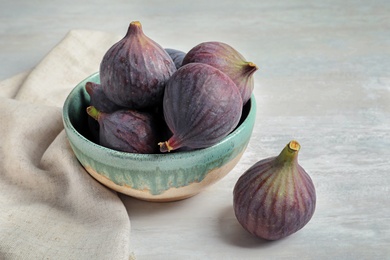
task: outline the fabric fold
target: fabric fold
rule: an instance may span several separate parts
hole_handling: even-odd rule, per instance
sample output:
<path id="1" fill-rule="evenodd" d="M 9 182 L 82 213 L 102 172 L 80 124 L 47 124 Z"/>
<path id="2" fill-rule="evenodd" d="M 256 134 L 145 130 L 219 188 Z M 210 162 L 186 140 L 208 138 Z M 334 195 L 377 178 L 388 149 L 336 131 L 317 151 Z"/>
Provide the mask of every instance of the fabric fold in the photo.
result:
<path id="1" fill-rule="evenodd" d="M 18 92 L 19 89 L 29 73 L 29 71 L 25 72 L 23 72 L 16 75 L 10 78 L 0 82 L 0 97 L 14 98 Z"/>
<path id="2" fill-rule="evenodd" d="M 15 99 L 36 103 L 62 107 L 65 98 L 73 87 L 88 76 L 99 70 L 100 62 L 105 53 L 119 38 L 118 36 L 104 32 L 83 30 L 71 30 L 60 43 L 56 45 L 28 75 L 23 83 L 23 85 L 15 96 Z"/>
<path id="3" fill-rule="evenodd" d="M 62 104 L 73 87 L 79 82 L 97 70 L 102 56 L 116 39 L 113 35 L 101 32 L 76 30 L 70 32 L 31 72 L 22 73 L 0 83 L 0 259 L 129 259 L 132 255 L 130 248 L 130 221 L 125 207 L 116 193 L 100 184 L 87 173 L 78 161 L 70 147 L 62 124 Z"/>

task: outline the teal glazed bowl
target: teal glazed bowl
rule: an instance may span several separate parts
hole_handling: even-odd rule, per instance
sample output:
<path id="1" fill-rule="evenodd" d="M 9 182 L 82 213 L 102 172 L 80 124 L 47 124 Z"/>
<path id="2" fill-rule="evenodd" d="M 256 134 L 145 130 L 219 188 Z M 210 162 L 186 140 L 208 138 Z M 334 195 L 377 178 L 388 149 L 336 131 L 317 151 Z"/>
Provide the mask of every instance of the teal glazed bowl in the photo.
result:
<path id="1" fill-rule="evenodd" d="M 139 154 L 122 152 L 103 147 L 92 141 L 88 126 L 86 108 L 89 104 L 89 96 L 85 89 L 85 83 L 89 81 L 99 83 L 99 74 L 95 73 L 78 84 L 70 93 L 63 106 L 63 123 L 70 144 L 76 157 L 88 173 L 99 182 L 115 191 L 143 200 L 160 202 L 181 200 L 196 195 L 205 188 L 215 183 L 228 174 L 239 161 L 246 148 L 251 136 L 255 122 L 256 104 L 254 95 L 244 107 L 242 116 L 239 126 L 225 138 L 214 146 L 193 151 L 174 152 L 162 154 Z"/>

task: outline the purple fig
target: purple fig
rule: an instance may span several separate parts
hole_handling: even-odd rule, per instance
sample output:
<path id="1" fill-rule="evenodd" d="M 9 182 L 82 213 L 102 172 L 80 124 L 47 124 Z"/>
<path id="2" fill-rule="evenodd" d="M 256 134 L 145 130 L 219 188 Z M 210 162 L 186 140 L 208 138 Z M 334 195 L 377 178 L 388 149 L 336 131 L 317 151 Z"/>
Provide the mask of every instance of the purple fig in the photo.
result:
<path id="1" fill-rule="evenodd" d="M 85 86 L 85 88 L 90 97 L 90 105 L 96 107 L 96 109 L 102 112 L 109 113 L 111 113 L 117 110 L 121 109 L 121 107 L 117 105 L 107 98 L 103 91 L 103 89 L 101 85 L 93 82 L 87 82 Z M 88 117 L 88 126 L 94 140 L 94 141 L 98 141 L 99 139 L 99 124 L 97 121 L 90 117 Z"/>
<path id="2" fill-rule="evenodd" d="M 183 60 L 186 54 L 185 52 L 179 50 L 167 48 L 165 48 L 166 51 L 172 59 L 177 69 L 181 67 L 182 63 Z"/>
<path id="3" fill-rule="evenodd" d="M 99 111 L 107 113 L 111 113 L 122 108 L 124 107 L 119 106 L 113 102 L 109 99 L 108 99 L 103 90 L 103 89 L 102 85 L 92 82 L 87 82 L 85 86 L 85 88 L 90 97 L 90 105 L 95 107 Z"/>
<path id="4" fill-rule="evenodd" d="M 100 79 L 104 92 L 109 99 L 118 105 L 134 109 L 141 109 L 161 104 L 166 82 L 176 70 L 175 65 L 166 51 L 158 44 L 143 33 L 141 22 L 135 21 L 130 23 L 127 33 L 123 39 L 113 45 L 105 54 L 100 65 Z"/>
<path id="5" fill-rule="evenodd" d="M 153 117 L 149 114 L 131 110 L 119 110 L 112 113 L 106 113 L 98 111 L 95 107 L 89 106 L 87 109 L 87 113 L 93 118 L 98 121 L 100 126 L 99 139 L 100 145 L 119 151 L 135 153 L 155 153 L 158 147 L 156 144 L 157 140 L 157 135 Z"/>
<path id="6" fill-rule="evenodd" d="M 217 143 L 230 133 L 238 124 L 242 111 L 242 100 L 237 88 L 231 79 L 225 74 L 219 70 L 206 64 L 198 63 L 193 63 L 180 67 L 167 83 L 164 96 L 163 106 L 165 121 L 173 134 L 168 141 L 159 143 L 161 152 L 167 152 L 181 148 L 186 146 L 186 150 L 208 147 Z"/>
<path id="7" fill-rule="evenodd" d="M 219 69 L 230 77 L 239 89 L 244 105 L 250 98 L 254 88 L 254 81 L 253 76 L 254 72 L 258 70 L 258 68 L 254 63 L 246 61 L 244 57 L 239 52 L 229 45 L 221 42 L 203 42 L 192 48 L 186 55 L 183 60 L 182 65 L 196 62 L 205 63 Z"/>
<path id="8" fill-rule="evenodd" d="M 314 185 L 310 177 L 302 167 L 298 164 L 298 152 L 300 148 L 299 142 L 291 141 L 281 152 L 278 156 L 265 159 L 258 162 L 246 171 L 238 180 L 234 188 L 233 197 L 234 197 L 233 204 L 236 217 L 240 224 L 249 232 L 258 237 L 269 240 L 276 240 L 290 235 L 296 232 L 305 226 L 310 220 L 314 214 L 316 203 L 316 194 Z"/>

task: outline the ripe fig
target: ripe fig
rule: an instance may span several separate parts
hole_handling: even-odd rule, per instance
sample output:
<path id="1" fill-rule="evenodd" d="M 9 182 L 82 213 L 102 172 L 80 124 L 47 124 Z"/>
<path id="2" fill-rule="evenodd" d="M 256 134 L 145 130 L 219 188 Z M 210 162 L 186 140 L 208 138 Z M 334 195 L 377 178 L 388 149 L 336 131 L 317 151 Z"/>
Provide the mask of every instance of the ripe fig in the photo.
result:
<path id="1" fill-rule="evenodd" d="M 186 55 L 183 60 L 182 65 L 195 62 L 205 63 L 219 69 L 230 77 L 239 89 L 244 105 L 250 98 L 254 88 L 254 81 L 253 76 L 254 72 L 258 70 L 258 68 L 253 62 L 247 62 L 243 56 L 239 52 L 229 45 L 221 42 L 217 42 L 203 42 L 192 48 Z"/>
<path id="2" fill-rule="evenodd" d="M 157 43 L 144 34 L 140 22 L 136 21 L 130 23 L 127 33 L 123 39 L 113 45 L 105 54 L 100 65 L 100 80 L 104 92 L 109 99 L 118 105 L 134 109 L 141 109 L 159 104 L 161 104 L 164 91 L 165 83 L 176 70 L 175 65 L 166 51 Z"/>
<path id="3" fill-rule="evenodd" d="M 182 63 L 183 60 L 186 54 L 185 52 L 178 50 L 169 48 L 165 48 L 165 49 L 169 55 L 172 59 L 177 69 L 181 67 Z"/>
<path id="4" fill-rule="evenodd" d="M 269 240 L 276 240 L 290 235 L 296 232 L 305 226 L 310 220 L 314 214 L 316 203 L 316 194 L 314 185 L 310 177 L 306 172 L 299 164 L 297 159 L 300 148 L 299 142 L 291 141 L 281 152 L 277 157 L 272 157 L 259 161 L 246 171 L 238 180 L 234 188 L 233 197 L 234 197 L 233 204 L 236 217 L 240 224 L 249 232 L 258 237 Z"/>
<path id="5" fill-rule="evenodd" d="M 158 147 L 156 144 L 157 140 L 157 135 L 153 117 L 149 114 L 140 112 L 133 110 L 119 110 L 112 113 L 106 113 L 98 111 L 95 107 L 89 106 L 87 109 L 87 113 L 93 118 L 98 121 L 100 126 L 99 137 L 100 145 L 119 151 L 135 153 L 155 153 Z"/>
<path id="6" fill-rule="evenodd" d="M 173 134 L 168 141 L 159 143 L 161 152 L 167 152 L 184 147 L 188 150 L 207 147 L 215 144 L 221 140 L 231 132 L 238 124 L 242 111 L 242 100 L 237 88 L 231 79 L 225 74 L 219 70 L 209 65 L 200 63 L 192 63 L 181 67 L 176 71 L 167 83 L 163 101 L 163 106 L 165 121 Z"/>
<path id="7" fill-rule="evenodd" d="M 111 113 L 122 108 L 123 107 L 119 106 L 113 102 L 109 99 L 108 99 L 103 90 L 103 89 L 102 85 L 92 82 L 87 82 L 85 86 L 85 88 L 90 97 L 90 105 L 95 107 L 99 111 L 107 113 Z"/>
<path id="8" fill-rule="evenodd" d="M 102 86 L 99 84 L 92 82 L 87 82 L 85 86 L 85 88 L 90 97 L 90 105 L 96 107 L 99 111 L 107 113 L 111 113 L 117 110 L 121 109 L 121 107 L 117 105 L 107 98 L 103 91 Z M 99 124 L 97 121 L 90 117 L 88 117 L 88 126 L 94 140 L 98 142 L 99 138 Z"/>

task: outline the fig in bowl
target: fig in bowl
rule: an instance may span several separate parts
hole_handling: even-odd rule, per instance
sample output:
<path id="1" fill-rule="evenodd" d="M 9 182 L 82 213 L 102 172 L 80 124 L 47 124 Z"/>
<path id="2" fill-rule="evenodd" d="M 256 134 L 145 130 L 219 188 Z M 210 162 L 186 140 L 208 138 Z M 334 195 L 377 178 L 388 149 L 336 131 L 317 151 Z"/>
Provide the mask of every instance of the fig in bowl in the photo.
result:
<path id="1" fill-rule="evenodd" d="M 243 107 L 238 125 L 226 136 L 215 144 L 208 147 L 191 150 L 180 149 L 167 153 L 162 153 L 157 150 L 155 153 L 134 153 L 120 151 L 100 145 L 94 137 L 88 125 L 89 116 L 85 110 L 90 106 L 90 96 L 86 90 L 85 86 L 88 81 L 100 85 L 99 73 L 95 73 L 78 84 L 70 93 L 63 106 L 63 120 L 67 137 L 77 159 L 91 176 L 104 185 L 118 192 L 143 200 L 160 202 L 181 200 L 195 195 L 224 177 L 229 173 L 238 162 L 245 150 L 250 139 L 254 125 L 256 110 L 256 103 L 253 95 Z M 158 147 L 158 142 L 154 145 Z"/>

